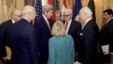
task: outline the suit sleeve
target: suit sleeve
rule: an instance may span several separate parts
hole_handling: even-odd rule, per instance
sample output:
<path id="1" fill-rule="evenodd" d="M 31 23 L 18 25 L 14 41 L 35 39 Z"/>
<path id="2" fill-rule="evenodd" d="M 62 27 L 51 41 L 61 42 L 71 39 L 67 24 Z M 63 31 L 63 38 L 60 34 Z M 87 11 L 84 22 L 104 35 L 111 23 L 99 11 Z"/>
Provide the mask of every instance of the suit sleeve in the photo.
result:
<path id="1" fill-rule="evenodd" d="M 109 33 L 109 36 L 110 36 L 109 39 L 111 39 L 109 40 L 110 41 L 110 49 L 109 48 L 110 52 L 113 52 L 113 25 L 111 25 L 111 27 L 108 28 L 111 30 L 109 31 L 110 33 Z M 113 23 L 112 23 L 113 24 Z"/>
<path id="2" fill-rule="evenodd" d="M 81 27 L 80 23 L 76 23 L 78 24 L 77 27 L 76 34 L 75 35 L 76 39 L 73 40 L 77 40 L 75 42 L 75 46 L 74 44 L 75 47 L 75 51 L 76 49 L 75 53 L 79 52 L 78 51 L 78 47 L 79 39 L 79 34 L 81 31 Z M 76 20 L 76 22 L 77 22 L 77 21 Z"/>
<path id="3" fill-rule="evenodd" d="M 48 64 L 55 64 L 55 45 L 53 40 L 51 38 L 49 41 L 49 57 Z"/>
<path id="4" fill-rule="evenodd" d="M 37 43 L 38 43 L 36 39 L 36 34 L 35 30 L 33 31 L 31 31 L 29 38 L 29 47 L 30 53 L 29 53 L 32 59 L 31 59 L 33 64 L 38 64 L 38 48 L 36 47 L 38 47 Z"/>
<path id="5" fill-rule="evenodd" d="M 6 53 L 5 44 L 4 37 L 6 36 L 5 33 L 4 25 L 1 25 L 0 28 L 0 60 L 3 56 L 4 58 L 7 54 Z"/>
<path id="6" fill-rule="evenodd" d="M 40 40 L 42 31 L 41 28 L 41 23 L 40 22 L 36 22 L 35 25 L 36 32 L 38 44 L 38 50 L 40 54 L 40 42 L 41 38 Z M 38 21 L 40 21 L 39 19 Z"/>

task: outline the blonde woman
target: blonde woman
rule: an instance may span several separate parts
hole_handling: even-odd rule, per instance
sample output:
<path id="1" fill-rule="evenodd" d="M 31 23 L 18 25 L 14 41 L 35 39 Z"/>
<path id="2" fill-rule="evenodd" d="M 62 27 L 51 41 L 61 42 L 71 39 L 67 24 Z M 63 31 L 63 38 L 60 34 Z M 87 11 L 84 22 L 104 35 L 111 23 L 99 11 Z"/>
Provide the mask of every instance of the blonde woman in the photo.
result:
<path id="1" fill-rule="evenodd" d="M 53 26 L 52 28 L 52 32 L 53 38 L 52 36 L 49 40 L 49 55 L 48 64 L 74 64 L 74 53 L 75 55 L 74 48 L 74 43 L 73 39 L 70 35 L 66 35 L 64 26 L 62 22 L 63 21 L 56 21 Z"/>

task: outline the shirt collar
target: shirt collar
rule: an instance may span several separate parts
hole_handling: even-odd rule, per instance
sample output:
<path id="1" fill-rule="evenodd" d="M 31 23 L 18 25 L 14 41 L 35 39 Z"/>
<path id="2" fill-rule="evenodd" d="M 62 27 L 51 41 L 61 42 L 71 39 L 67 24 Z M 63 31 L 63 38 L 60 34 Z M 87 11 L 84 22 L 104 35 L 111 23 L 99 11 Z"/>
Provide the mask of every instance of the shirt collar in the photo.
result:
<path id="1" fill-rule="evenodd" d="M 30 23 L 30 20 L 28 18 L 24 17 L 22 18 L 26 20 Z"/>
<path id="2" fill-rule="evenodd" d="M 113 17 L 109 19 L 104 23 L 107 24 L 112 18 L 113 20 Z"/>
<path id="3" fill-rule="evenodd" d="M 46 15 L 42 15 L 47 22 L 49 20 L 44 16 Z"/>
<path id="4" fill-rule="evenodd" d="M 89 20 L 88 18 L 84 24 L 83 23 L 82 29 L 85 27 L 88 22 L 89 21 L 93 18 L 89 18 Z"/>
<path id="5" fill-rule="evenodd" d="M 11 19 L 13 24 L 15 23 L 14 19 Z"/>

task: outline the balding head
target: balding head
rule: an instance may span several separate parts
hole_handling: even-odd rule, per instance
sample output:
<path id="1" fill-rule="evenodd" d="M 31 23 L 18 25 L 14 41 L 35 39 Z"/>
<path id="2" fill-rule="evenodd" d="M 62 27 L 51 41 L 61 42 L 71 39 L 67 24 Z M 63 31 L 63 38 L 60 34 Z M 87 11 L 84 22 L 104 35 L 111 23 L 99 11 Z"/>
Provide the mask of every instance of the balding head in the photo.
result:
<path id="1" fill-rule="evenodd" d="M 34 7 L 29 5 L 26 5 L 23 10 L 22 13 L 23 17 L 29 19 L 27 20 L 31 21 L 35 20 L 36 12 Z"/>
<path id="2" fill-rule="evenodd" d="M 65 9 L 63 13 L 63 15 L 71 15 L 72 14 L 72 10 L 70 9 Z"/>
<path id="3" fill-rule="evenodd" d="M 88 17 L 92 17 L 92 13 L 93 14 L 90 8 L 88 7 L 84 7 L 80 9 L 80 13 L 82 13 L 86 16 Z"/>
<path id="4" fill-rule="evenodd" d="M 80 9 L 79 14 L 80 22 L 85 23 L 86 20 L 90 18 L 92 18 L 92 12 L 89 7 L 84 7 Z"/>
<path id="5" fill-rule="evenodd" d="M 11 14 L 12 18 L 15 22 L 19 21 L 21 18 L 21 14 L 22 14 L 20 10 L 18 9 L 14 9 Z"/>

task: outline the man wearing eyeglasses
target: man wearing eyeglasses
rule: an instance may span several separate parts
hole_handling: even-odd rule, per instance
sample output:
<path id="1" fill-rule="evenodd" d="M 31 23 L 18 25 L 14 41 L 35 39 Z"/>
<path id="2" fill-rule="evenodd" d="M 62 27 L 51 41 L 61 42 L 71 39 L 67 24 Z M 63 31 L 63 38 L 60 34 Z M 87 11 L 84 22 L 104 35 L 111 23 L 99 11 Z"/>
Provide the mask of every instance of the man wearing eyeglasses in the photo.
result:
<path id="1" fill-rule="evenodd" d="M 80 30 L 80 28 L 81 26 L 80 26 L 80 23 L 76 21 L 74 19 L 72 19 L 72 10 L 71 9 L 66 9 L 66 10 L 64 10 L 64 12 L 63 12 L 64 21 L 65 23 L 64 24 L 65 24 L 65 30 L 66 30 L 66 34 L 70 34 L 73 38 L 74 39 L 74 44 L 76 45 L 74 47 L 75 47 L 75 54 L 77 50 L 77 41 L 79 41 L 77 40 L 77 36 Z M 75 57 L 76 58 L 76 57 Z M 75 60 L 76 60 L 76 59 Z"/>
<path id="2" fill-rule="evenodd" d="M 13 24 L 21 19 L 21 11 L 18 9 L 14 9 L 11 13 L 11 19 L 8 20 L 4 22 L 0 25 L 0 59 L 4 60 L 3 61 L 3 63 L 5 63 L 11 59 L 5 56 L 7 56 L 7 55 L 6 51 L 5 46 L 6 45 L 10 47 L 10 44 L 8 44 L 7 39 L 8 35 L 8 31 L 9 31 Z"/>

